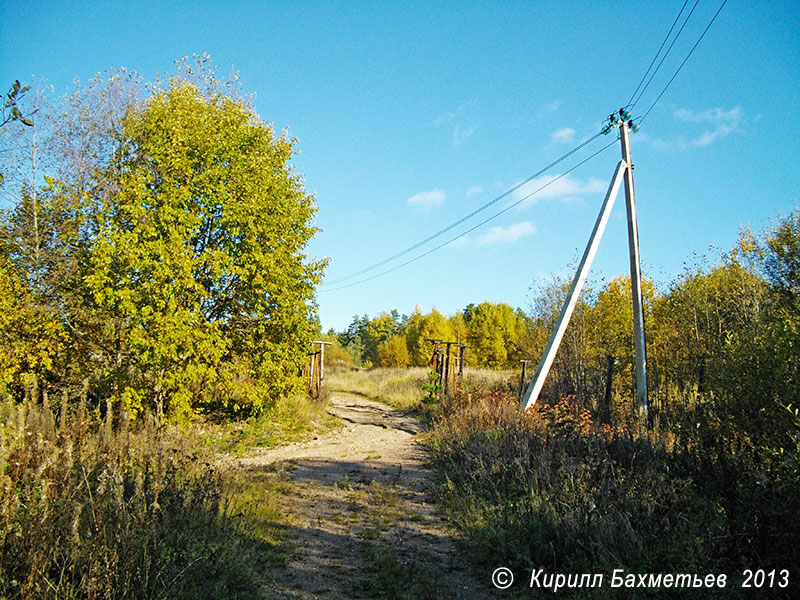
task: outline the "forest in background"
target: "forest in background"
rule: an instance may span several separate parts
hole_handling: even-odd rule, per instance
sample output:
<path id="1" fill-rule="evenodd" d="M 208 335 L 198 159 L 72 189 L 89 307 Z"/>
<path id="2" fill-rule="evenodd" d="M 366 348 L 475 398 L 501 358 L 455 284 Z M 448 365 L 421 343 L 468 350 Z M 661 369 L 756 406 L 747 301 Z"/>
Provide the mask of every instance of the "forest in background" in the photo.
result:
<path id="1" fill-rule="evenodd" d="M 736 247 L 713 260 L 701 259 L 660 292 L 648 278 L 643 284 L 651 410 L 665 415 L 677 405 L 693 404 L 698 397 L 714 397 L 738 406 L 737 419 L 757 420 L 759 414 L 773 423 L 798 423 L 797 397 L 800 390 L 800 363 L 798 329 L 800 322 L 800 211 L 779 218 L 763 231 L 742 230 Z M 492 369 L 519 369 L 519 360 L 539 361 L 552 331 L 571 281 L 554 276 L 549 282 L 534 282 L 527 311 L 500 303 L 473 304 L 448 317 L 435 310 L 400 316 L 396 309 L 373 318 L 356 316 L 345 332 L 328 331 L 328 336 L 338 346 L 328 353 L 329 364 L 392 367 L 430 365 L 433 338 L 467 344 L 466 365 Z M 586 286 L 561 345 L 542 397 L 550 402 L 569 396 L 588 402 L 605 423 L 614 415 L 631 417 L 634 384 L 633 323 L 629 276 L 621 276 L 598 287 Z M 744 398 L 761 399 L 745 403 Z"/>

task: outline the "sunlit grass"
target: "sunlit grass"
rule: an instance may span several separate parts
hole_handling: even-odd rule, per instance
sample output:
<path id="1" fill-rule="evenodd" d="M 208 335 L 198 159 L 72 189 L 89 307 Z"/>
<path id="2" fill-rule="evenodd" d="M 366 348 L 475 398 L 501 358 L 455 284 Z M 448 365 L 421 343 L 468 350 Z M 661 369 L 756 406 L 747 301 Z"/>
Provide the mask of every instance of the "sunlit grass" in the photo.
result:
<path id="1" fill-rule="evenodd" d="M 123 415 L 116 426 L 81 407 L 53 411 L 42 405 L 4 401 L 0 405 L 0 598 L 216 598 L 257 597 L 257 575 L 244 558 L 248 552 L 261 555 L 279 539 L 265 531 L 241 526 L 241 515 L 249 514 L 246 487 L 234 490 L 227 470 L 206 461 L 210 458 L 196 440 L 173 427 L 158 427 L 152 422 L 129 423 Z M 280 519 L 274 512 L 265 511 L 262 520 L 273 522 Z"/>
<path id="2" fill-rule="evenodd" d="M 368 399 L 381 402 L 400 410 L 412 410 L 424 407 L 429 393 L 422 388 L 429 383 L 430 368 L 424 367 L 407 368 L 339 369 L 335 369 L 326 375 L 326 384 L 330 393 L 341 392 L 358 394 Z M 479 390 L 490 389 L 499 385 L 506 385 L 519 375 L 511 371 L 500 371 L 472 368 L 465 368 L 462 385 L 466 391 L 474 389 Z"/>
<path id="3" fill-rule="evenodd" d="M 263 414 L 240 421 L 218 423 L 206 422 L 195 425 L 197 434 L 205 439 L 207 444 L 219 451 L 239 455 L 254 447 L 267 447 L 299 441 L 316 431 L 324 431 L 337 427 L 338 421 L 326 411 L 327 399 L 326 395 L 316 399 L 300 394 L 282 400 L 275 406 Z"/>

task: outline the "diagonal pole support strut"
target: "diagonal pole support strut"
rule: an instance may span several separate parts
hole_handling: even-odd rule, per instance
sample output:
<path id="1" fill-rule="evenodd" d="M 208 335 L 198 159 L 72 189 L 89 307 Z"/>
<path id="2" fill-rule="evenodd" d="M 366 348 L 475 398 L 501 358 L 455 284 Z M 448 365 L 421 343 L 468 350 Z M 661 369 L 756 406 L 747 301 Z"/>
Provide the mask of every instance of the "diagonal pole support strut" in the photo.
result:
<path id="1" fill-rule="evenodd" d="M 612 208 L 625 174 L 630 170 L 628 164 L 622 159 L 618 164 L 588 243 L 578 268 L 567 297 L 563 305 L 555 328 L 550 338 L 545 351 L 538 365 L 532 380 L 527 389 L 522 402 L 523 410 L 527 410 L 536 403 L 550 369 L 579 297 L 609 218 Z"/>

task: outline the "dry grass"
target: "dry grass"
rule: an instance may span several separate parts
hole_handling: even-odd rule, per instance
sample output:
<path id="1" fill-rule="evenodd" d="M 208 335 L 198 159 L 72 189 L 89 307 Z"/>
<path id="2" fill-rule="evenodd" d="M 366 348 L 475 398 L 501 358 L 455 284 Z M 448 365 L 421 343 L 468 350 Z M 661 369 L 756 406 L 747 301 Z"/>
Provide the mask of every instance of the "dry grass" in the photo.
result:
<path id="1" fill-rule="evenodd" d="M 382 402 L 400 410 L 414 408 L 421 404 L 425 395 L 422 387 L 428 380 L 427 376 L 428 370 L 424 368 L 395 369 L 389 368 L 375 368 L 371 369 L 335 369 L 326 375 L 326 383 L 330 392 L 346 392 L 358 394 L 369 399 Z"/>
<path id="2" fill-rule="evenodd" d="M 334 369 L 325 377 L 330 392 L 346 392 L 358 394 L 372 400 L 379 401 L 401 410 L 414 410 L 422 408 L 429 404 L 426 400 L 428 393 L 422 388 L 429 383 L 430 369 L 425 367 L 405 368 Z M 466 392 L 489 389 L 501 385 L 506 385 L 516 377 L 513 371 L 497 371 L 465 367 L 463 385 Z"/>
<path id="3" fill-rule="evenodd" d="M 258 597 L 258 574 L 252 570 L 248 556 L 267 556 L 276 539 L 253 530 L 254 513 L 266 513 L 265 519 L 275 521 L 278 517 L 259 506 L 253 511 L 253 481 L 234 486 L 228 476 L 204 460 L 202 448 L 179 430 L 157 428 L 151 423 L 138 423 L 134 429 L 124 418 L 116 428 L 83 409 L 54 411 L 40 405 L 0 402 L 0 598 L 217 598 Z"/>
<path id="4" fill-rule="evenodd" d="M 700 425 L 690 439 L 675 440 L 675 435 L 637 424 L 612 427 L 594 425 L 590 411 L 568 399 L 553 406 L 540 406 L 534 414 L 522 414 L 515 399 L 501 391 L 446 402 L 429 438 L 435 465 L 443 477 L 440 497 L 453 520 L 463 529 L 479 563 L 510 566 L 516 573 L 540 567 L 549 572 L 611 572 L 619 567 L 640 573 L 654 572 L 730 573 L 732 580 L 728 587 L 734 598 L 742 565 L 774 566 L 798 564 L 800 532 L 795 516 L 800 485 L 800 460 L 789 457 L 770 474 L 750 467 L 738 457 L 720 452 L 715 424 Z M 790 590 L 770 590 L 778 597 L 791 597 Z"/>

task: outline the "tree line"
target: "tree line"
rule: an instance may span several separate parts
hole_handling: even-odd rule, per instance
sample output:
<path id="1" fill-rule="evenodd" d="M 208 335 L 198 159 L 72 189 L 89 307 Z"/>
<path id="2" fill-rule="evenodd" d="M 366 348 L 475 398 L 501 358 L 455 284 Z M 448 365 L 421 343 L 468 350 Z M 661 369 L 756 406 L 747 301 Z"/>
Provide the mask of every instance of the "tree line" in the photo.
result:
<path id="1" fill-rule="evenodd" d="M 775 220 L 762 231 L 743 230 L 735 247 L 714 259 L 702 258 L 660 291 L 649 278 L 643 282 L 651 413 L 667 418 L 676 410 L 714 400 L 714 418 L 726 420 L 732 429 L 746 425 L 748 435 L 740 443 L 781 449 L 790 441 L 785 437 L 800 424 L 797 400 L 800 393 L 800 210 Z M 489 302 L 469 306 L 448 318 L 435 309 L 424 315 L 418 307 L 413 314 L 400 316 L 396 309 L 373 318 L 357 315 L 345 332 L 328 332 L 342 349 L 331 353 L 331 360 L 363 366 L 403 367 L 429 365 L 433 346 L 426 339 L 455 341 L 469 345 L 467 365 L 499 369 L 518 368 L 520 359 L 539 361 L 554 326 L 571 281 L 555 277 L 533 284 L 527 311 Z M 623 276 L 584 290 L 563 340 L 540 399 L 552 403 L 569 396 L 590 404 L 603 422 L 620 421 L 633 415 L 634 377 L 633 323 L 629 276 Z"/>
<path id="2" fill-rule="evenodd" d="M 58 403 L 85 402 L 104 411 L 117 405 L 132 415 L 147 411 L 162 417 L 205 411 L 245 414 L 261 411 L 301 384 L 297 374 L 314 331 L 315 289 L 325 264 L 305 254 L 304 247 L 317 230 L 311 223 L 317 208 L 291 163 L 295 142 L 286 131 L 276 134 L 241 93 L 235 75 L 221 80 L 206 56 L 180 61 L 174 76 L 148 83 L 125 69 L 104 73 L 54 102 L 25 90 L 36 120 L 1 133 L 4 207 L 0 213 L 0 394 Z M 23 101 L 15 83 L 14 106 Z"/>
<path id="3" fill-rule="evenodd" d="M 350 364 L 363 367 L 388 367 L 427 366 L 431 361 L 433 346 L 429 340 L 450 341 L 470 346 L 465 360 L 468 365 L 486 368 L 507 368 L 515 364 L 523 351 L 521 344 L 529 318 L 523 311 L 502 303 L 483 302 L 477 305 L 471 304 L 449 318 L 435 308 L 424 314 L 418 305 L 411 315 L 400 315 L 397 310 L 382 313 L 371 320 L 368 315 L 355 316 L 346 330 L 339 333 L 328 331 L 328 339 L 336 342 L 340 350 L 329 353 L 332 364 Z"/>

